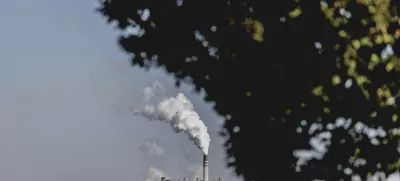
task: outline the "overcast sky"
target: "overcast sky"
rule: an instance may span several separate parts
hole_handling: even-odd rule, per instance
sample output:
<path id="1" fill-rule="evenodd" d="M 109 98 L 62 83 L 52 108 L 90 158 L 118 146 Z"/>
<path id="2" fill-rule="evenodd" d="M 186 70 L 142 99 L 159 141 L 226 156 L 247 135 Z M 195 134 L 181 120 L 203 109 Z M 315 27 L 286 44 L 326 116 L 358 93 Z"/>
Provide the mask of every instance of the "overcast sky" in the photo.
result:
<path id="1" fill-rule="evenodd" d="M 44 0 L 14 0 L 3 2 L 0 8 L 0 141 L 0 180 L 18 181 L 121 181 L 144 180 L 149 167 L 153 166 L 166 172 L 174 178 L 184 177 L 184 168 L 191 164 L 201 164 L 202 154 L 184 134 L 175 134 L 168 125 L 157 122 L 149 122 L 142 118 L 133 116 L 130 110 L 131 105 L 139 104 L 141 89 L 158 79 L 167 89 L 167 95 L 173 96 L 179 92 L 185 93 L 193 102 L 196 109 L 208 127 L 211 135 L 210 161 L 210 180 L 221 176 L 226 180 L 237 180 L 224 165 L 224 152 L 221 147 L 222 139 L 217 136 L 220 124 L 219 119 L 208 104 L 203 103 L 201 95 L 191 93 L 190 87 L 187 86 L 179 90 L 174 87 L 172 78 L 158 70 L 147 72 L 130 67 L 129 57 L 120 51 L 116 42 L 116 34 L 112 28 L 107 25 L 105 20 L 93 10 L 95 4 L 94 0 L 70 0 L 66 1 Z M 160 159 L 154 159 L 140 151 L 137 147 L 154 140 L 165 150 Z"/>

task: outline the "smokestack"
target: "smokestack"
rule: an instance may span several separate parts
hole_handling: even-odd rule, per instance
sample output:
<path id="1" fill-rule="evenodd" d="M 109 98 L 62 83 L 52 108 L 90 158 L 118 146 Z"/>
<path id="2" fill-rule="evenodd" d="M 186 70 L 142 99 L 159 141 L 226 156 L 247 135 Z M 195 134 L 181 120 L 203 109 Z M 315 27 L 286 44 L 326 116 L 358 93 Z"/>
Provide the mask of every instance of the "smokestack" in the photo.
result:
<path id="1" fill-rule="evenodd" d="M 208 173 L 208 155 L 204 154 L 203 157 L 203 181 L 208 181 L 208 176 L 209 178 Z"/>

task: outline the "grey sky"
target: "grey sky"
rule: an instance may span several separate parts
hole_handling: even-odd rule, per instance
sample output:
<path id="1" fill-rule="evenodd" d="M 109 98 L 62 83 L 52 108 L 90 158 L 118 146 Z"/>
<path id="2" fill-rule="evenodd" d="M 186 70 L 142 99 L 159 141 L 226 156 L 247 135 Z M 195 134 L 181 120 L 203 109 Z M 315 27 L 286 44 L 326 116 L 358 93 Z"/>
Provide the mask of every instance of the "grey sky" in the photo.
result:
<path id="1" fill-rule="evenodd" d="M 43 0 L 16 0 L 3 2 L 0 9 L 0 94 L 0 180 L 17 181 L 113 181 L 143 180 L 149 166 L 160 168 L 173 177 L 179 177 L 184 174 L 184 167 L 201 162 L 201 153 L 184 134 L 175 134 L 168 126 L 158 122 L 148 122 L 144 119 L 131 115 L 130 106 L 140 100 L 140 90 L 157 79 L 168 89 L 168 95 L 173 96 L 180 91 L 186 94 L 193 102 L 197 111 L 209 128 L 211 137 L 210 158 L 210 179 L 216 179 L 219 175 L 228 180 L 234 180 L 229 169 L 225 169 L 223 161 L 224 153 L 221 147 L 221 138 L 216 137 L 219 126 L 218 118 L 209 105 L 204 104 L 200 95 L 191 93 L 189 86 L 178 90 L 174 88 L 172 79 L 161 71 L 153 71 L 146 73 L 142 70 L 130 68 L 129 57 L 119 50 L 116 40 L 116 33 L 109 27 L 99 14 L 94 13 L 93 8 L 96 2 L 89 0 L 71 0 L 65 1 Z M 165 145 L 166 157 L 160 163 L 145 158 L 138 148 L 144 141 L 155 139 Z M 182 146 L 188 151 L 184 157 Z"/>

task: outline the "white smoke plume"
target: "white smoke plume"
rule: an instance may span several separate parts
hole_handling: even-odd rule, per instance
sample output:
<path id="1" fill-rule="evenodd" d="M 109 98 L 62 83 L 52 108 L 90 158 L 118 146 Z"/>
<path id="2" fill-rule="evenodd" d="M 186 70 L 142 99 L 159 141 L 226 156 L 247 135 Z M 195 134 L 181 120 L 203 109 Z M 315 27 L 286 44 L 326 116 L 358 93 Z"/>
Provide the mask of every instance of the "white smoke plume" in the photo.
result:
<path id="1" fill-rule="evenodd" d="M 165 153 L 165 151 L 163 147 L 154 140 L 150 141 L 147 141 L 142 145 L 139 147 L 140 150 L 153 157 L 160 157 L 164 155 Z"/>
<path id="2" fill-rule="evenodd" d="M 161 90 L 165 90 L 164 86 L 158 81 L 154 81 L 151 86 L 149 86 L 143 89 L 142 94 L 145 101 L 148 101 L 157 94 L 157 92 Z"/>
<path id="3" fill-rule="evenodd" d="M 151 166 L 148 170 L 147 175 L 147 179 L 146 177 L 145 181 L 160 181 L 161 179 L 161 177 L 166 177 L 167 179 L 171 177 L 169 176 L 167 176 L 169 175 L 165 173 L 161 170 L 157 168 Z"/>
<path id="4" fill-rule="evenodd" d="M 210 142 L 210 137 L 207 131 L 207 128 L 199 116 L 194 110 L 193 105 L 189 99 L 181 93 L 173 97 L 166 98 L 154 105 L 146 105 L 143 110 L 133 109 L 134 114 L 143 116 L 151 120 L 158 120 L 167 123 L 171 125 L 175 132 L 183 132 L 187 134 L 191 140 L 193 140 L 195 144 L 204 154 L 208 154 L 208 150 Z M 146 88 L 143 92 L 154 92 L 154 90 L 150 88 Z M 146 100 L 150 97 L 145 97 Z M 152 95 L 151 93 L 147 95 Z"/>

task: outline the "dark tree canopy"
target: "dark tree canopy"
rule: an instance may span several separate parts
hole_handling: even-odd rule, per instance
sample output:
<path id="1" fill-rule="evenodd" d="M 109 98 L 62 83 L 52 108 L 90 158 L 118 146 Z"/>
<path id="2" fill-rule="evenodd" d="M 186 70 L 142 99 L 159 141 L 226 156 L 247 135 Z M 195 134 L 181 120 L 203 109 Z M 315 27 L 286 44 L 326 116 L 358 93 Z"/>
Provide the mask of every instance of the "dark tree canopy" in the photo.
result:
<path id="1" fill-rule="evenodd" d="M 227 139 L 225 146 L 229 159 L 227 164 L 234 167 L 237 174 L 243 175 L 246 180 L 311 180 L 315 179 L 336 181 L 340 180 L 365 179 L 374 175 L 382 177 L 398 170 L 400 166 L 398 147 L 400 131 L 398 120 L 399 108 L 400 59 L 397 55 L 400 50 L 398 37 L 400 34 L 397 1 L 383 0 L 337 0 L 331 1 L 281 0 L 272 2 L 249 0 L 245 1 L 229 0 L 170 0 L 161 2 L 156 0 L 105 0 L 98 10 L 110 21 L 116 21 L 125 34 L 119 40 L 121 47 L 127 52 L 135 54 L 132 59 L 133 64 L 146 68 L 160 66 L 176 76 L 177 82 L 186 81 L 194 85 L 198 90 L 204 89 L 207 95 L 205 100 L 215 102 L 215 110 L 227 118 L 222 133 Z M 139 32 L 127 34 L 132 31 L 132 27 L 141 28 Z M 302 159 L 298 160 L 300 154 Z"/>

